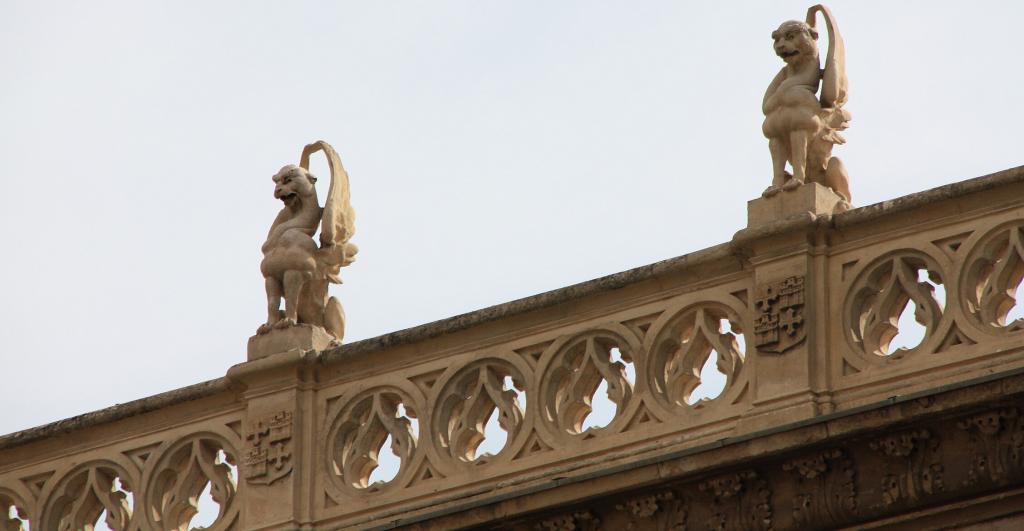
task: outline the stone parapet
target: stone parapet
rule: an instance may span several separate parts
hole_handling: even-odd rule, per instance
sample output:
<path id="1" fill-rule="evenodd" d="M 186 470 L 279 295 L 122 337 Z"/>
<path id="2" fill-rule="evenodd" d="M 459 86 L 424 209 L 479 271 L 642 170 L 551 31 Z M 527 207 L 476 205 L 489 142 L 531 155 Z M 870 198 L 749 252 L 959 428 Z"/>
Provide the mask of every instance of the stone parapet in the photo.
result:
<path id="1" fill-rule="evenodd" d="M 339 347 L 284 350 L 268 347 L 218 380 L 0 438 L 0 512 L 14 505 L 34 529 L 82 528 L 106 513 L 113 529 L 187 529 L 194 510 L 190 500 L 209 485 L 222 504 L 215 529 L 431 528 L 588 529 L 644 528 L 649 517 L 718 528 L 814 528 L 890 519 L 900 511 L 923 510 L 951 499 L 941 492 L 982 496 L 1013 486 L 1024 471 L 1009 453 L 1021 430 L 1020 373 L 1024 368 L 1024 325 L 1010 314 L 1024 270 L 1024 167 L 837 214 L 812 211 L 752 225 L 724 244 L 685 256 L 427 325 Z M 1000 473 L 962 462 L 936 483 L 949 446 L 1002 462 Z M 913 348 L 891 348 L 907 304 L 923 334 Z M 608 397 L 615 415 L 601 427 L 586 423 L 598 391 Z M 391 450 L 402 463 L 387 482 L 370 479 L 382 453 Z M 713 365 L 724 377 L 721 391 L 699 399 L 702 371 Z M 485 453 L 480 445 L 496 438 L 485 426 L 497 423 L 505 442 Z M 807 501 L 806 510 L 780 504 L 781 495 Z M 818 491 L 840 493 L 826 501 L 813 497 Z M 613 490 L 629 490 L 632 495 L 600 498 Z M 880 430 L 895 438 L 892 442 L 871 434 Z M 971 420 L 989 410 L 996 416 Z"/>

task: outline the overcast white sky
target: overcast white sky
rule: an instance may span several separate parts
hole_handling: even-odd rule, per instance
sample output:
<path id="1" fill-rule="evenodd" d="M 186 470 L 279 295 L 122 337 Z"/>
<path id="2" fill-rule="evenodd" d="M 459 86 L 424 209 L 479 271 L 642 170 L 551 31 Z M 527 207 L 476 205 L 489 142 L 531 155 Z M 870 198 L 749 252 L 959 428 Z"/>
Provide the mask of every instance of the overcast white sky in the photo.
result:
<path id="1" fill-rule="evenodd" d="M 424 2 L 4 2 L 0 7 L 0 152 L 3 303 L 0 312 L 0 434 L 15 431 L 223 375 L 230 365 L 244 361 L 246 340 L 265 317 L 260 246 L 278 209 L 269 177 L 283 164 L 295 162 L 304 143 L 323 138 L 338 148 L 351 176 L 361 254 L 333 292 L 343 300 L 349 318 L 348 341 L 362 339 L 657 261 L 723 242 L 745 225 L 745 204 L 771 181 L 767 143 L 760 133 L 762 92 L 780 66 L 768 35 L 784 19 L 803 18 L 808 2 L 492 2 L 471 0 Z M 847 145 L 835 149 L 850 170 L 855 204 L 864 205 L 1024 163 L 1024 50 L 1020 36 L 1024 2 L 893 2 L 831 1 L 847 46 L 852 120 Z"/>

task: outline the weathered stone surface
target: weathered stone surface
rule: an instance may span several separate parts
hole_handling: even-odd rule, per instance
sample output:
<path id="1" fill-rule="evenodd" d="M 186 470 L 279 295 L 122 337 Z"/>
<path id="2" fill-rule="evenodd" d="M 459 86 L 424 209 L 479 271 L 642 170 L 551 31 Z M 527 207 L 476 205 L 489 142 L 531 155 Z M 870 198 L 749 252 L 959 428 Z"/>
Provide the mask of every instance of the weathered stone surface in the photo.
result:
<path id="1" fill-rule="evenodd" d="M 832 214 L 843 199 L 826 187 L 816 183 L 809 183 L 802 186 L 788 190 L 783 190 L 770 196 L 755 199 L 748 202 L 748 227 L 753 227 L 808 214 L 814 216 Z"/>
<path id="2" fill-rule="evenodd" d="M 307 334 L 263 349 L 266 355 L 235 366 L 221 379 L 0 438 L 0 502 L 32 521 L 83 524 L 93 513 L 68 521 L 61 500 L 94 496 L 80 482 L 92 477 L 115 523 L 156 527 L 184 522 L 186 505 L 121 508 L 132 499 L 147 503 L 176 489 L 184 497 L 213 484 L 224 503 L 222 524 L 257 529 L 405 526 L 427 529 L 562 526 L 642 529 L 663 526 L 798 529 L 872 524 L 900 525 L 899 515 L 920 513 L 921 518 L 960 518 L 957 513 L 1007 519 L 1016 484 L 1024 350 L 1016 322 L 1003 316 L 1024 227 L 1024 167 L 833 216 L 773 222 L 749 229 L 728 244 L 572 287 L 341 347 L 330 347 L 314 327 L 291 327 L 257 336 L 269 342 L 278 334 Z M 911 349 L 890 349 L 887 324 L 909 300 L 925 330 L 923 342 Z M 606 382 L 616 415 L 603 429 L 583 425 L 599 383 Z M 700 368 L 710 356 L 727 383 L 714 399 L 693 400 Z M 508 433 L 506 445 L 492 455 L 479 455 L 482 422 L 494 415 Z M 375 483 L 370 477 L 389 437 L 401 464 L 393 480 Z"/>
<path id="3" fill-rule="evenodd" d="M 301 324 L 290 327 L 271 330 L 263 334 L 258 334 L 249 338 L 247 346 L 247 359 L 251 361 L 291 350 L 313 350 L 322 351 L 336 344 L 336 340 L 321 327 Z"/>

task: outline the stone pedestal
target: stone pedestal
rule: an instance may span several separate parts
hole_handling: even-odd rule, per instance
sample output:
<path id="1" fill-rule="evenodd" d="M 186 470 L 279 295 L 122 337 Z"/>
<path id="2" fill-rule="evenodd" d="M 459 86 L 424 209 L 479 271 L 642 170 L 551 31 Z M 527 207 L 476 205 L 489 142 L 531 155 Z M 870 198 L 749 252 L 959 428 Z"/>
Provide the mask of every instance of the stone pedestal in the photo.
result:
<path id="1" fill-rule="evenodd" d="M 844 210 L 848 207 L 843 201 L 841 197 L 828 188 L 816 183 L 808 183 L 791 190 L 783 190 L 769 197 L 764 197 L 748 201 L 748 228 L 784 219 L 796 215 L 807 213 L 816 214 L 831 214 L 835 212 Z"/>
<path id="2" fill-rule="evenodd" d="M 255 335 L 249 338 L 247 348 L 247 359 L 251 361 L 294 349 L 305 350 L 323 350 L 331 346 L 335 339 L 322 328 L 302 324 L 283 329 L 275 329 L 265 334 Z"/>

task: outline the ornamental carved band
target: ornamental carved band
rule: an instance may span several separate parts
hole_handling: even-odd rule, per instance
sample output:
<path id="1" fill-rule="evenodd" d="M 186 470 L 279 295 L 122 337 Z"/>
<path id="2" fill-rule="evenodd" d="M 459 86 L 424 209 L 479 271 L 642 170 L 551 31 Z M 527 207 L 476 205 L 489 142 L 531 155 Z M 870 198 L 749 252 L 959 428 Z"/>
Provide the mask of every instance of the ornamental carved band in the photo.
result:
<path id="1" fill-rule="evenodd" d="M 292 435 L 293 412 L 283 411 L 260 417 L 250 422 L 246 440 L 246 448 L 244 460 L 244 476 L 249 482 L 257 484 L 269 484 L 289 474 L 293 467 L 291 439 Z"/>
<path id="2" fill-rule="evenodd" d="M 804 319 L 804 309 L 805 295 L 804 288 L 805 276 L 792 276 L 780 281 L 757 285 L 755 303 L 758 313 L 754 321 L 755 345 L 760 352 L 781 353 L 802 342 L 806 336 L 806 329 Z"/>

